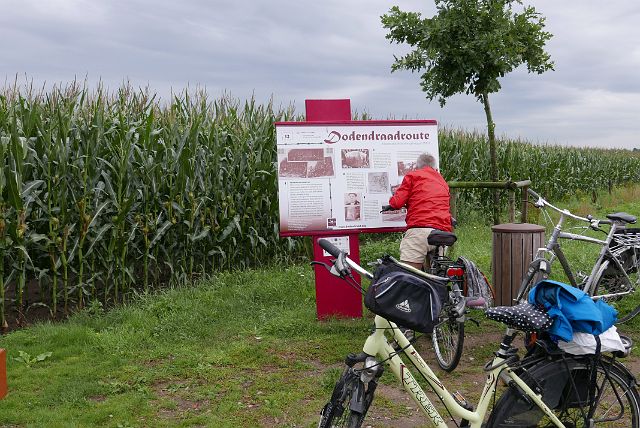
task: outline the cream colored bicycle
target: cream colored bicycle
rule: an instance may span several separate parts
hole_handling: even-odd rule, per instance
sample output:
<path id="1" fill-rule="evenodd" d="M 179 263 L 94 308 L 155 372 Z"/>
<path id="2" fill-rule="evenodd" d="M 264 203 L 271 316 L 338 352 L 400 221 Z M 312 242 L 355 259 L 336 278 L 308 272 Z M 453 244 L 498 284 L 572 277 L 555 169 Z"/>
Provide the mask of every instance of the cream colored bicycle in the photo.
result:
<path id="1" fill-rule="evenodd" d="M 639 428 L 640 424 L 640 398 L 633 375 L 616 359 L 616 355 L 598 355 L 575 356 L 563 353 L 544 340 L 539 340 L 536 347 L 521 360 L 511 345 L 519 330 L 533 329 L 546 314 L 531 307 L 530 311 L 518 319 L 500 318 L 508 327 L 494 358 L 484 367 L 487 379 L 475 409 L 458 393 L 452 395 L 394 323 L 376 314 L 373 331 L 366 340 L 361 353 L 347 355 L 345 369 L 336 383 L 331 398 L 322 409 L 319 427 L 361 427 L 373 402 L 378 380 L 387 366 L 436 428 L 452 426 L 477 428 L 484 427 L 621 427 Z M 319 245 L 335 258 L 330 272 L 346 280 L 352 279 L 352 270 L 372 280 L 373 275 L 353 261 L 328 241 L 320 239 Z M 446 419 L 438 411 L 402 357 L 406 357 L 445 407 L 448 415 Z M 506 390 L 495 403 L 497 389 L 500 379 L 507 385 Z M 429 274 L 422 273 L 425 279 L 429 279 Z"/>

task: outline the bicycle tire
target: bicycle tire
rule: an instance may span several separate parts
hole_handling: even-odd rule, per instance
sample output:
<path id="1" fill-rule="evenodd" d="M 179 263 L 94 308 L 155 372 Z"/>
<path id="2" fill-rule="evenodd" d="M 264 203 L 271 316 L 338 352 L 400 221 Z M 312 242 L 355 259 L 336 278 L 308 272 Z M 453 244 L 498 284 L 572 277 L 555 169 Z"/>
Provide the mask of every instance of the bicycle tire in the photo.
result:
<path id="1" fill-rule="evenodd" d="M 610 260 L 604 260 L 602 264 L 596 273 L 589 294 L 592 296 L 602 295 L 615 292 L 621 292 L 632 289 L 632 285 L 628 283 L 627 279 L 618 266 L 614 263 L 612 264 Z M 621 324 L 631 320 L 640 313 L 640 305 L 629 311 L 623 310 L 623 306 L 618 303 L 626 296 L 621 296 L 616 298 L 606 299 L 607 303 L 613 304 L 618 312 L 618 319 L 615 324 Z M 635 265 L 630 267 L 628 275 L 637 275 L 637 269 Z"/>
<path id="2" fill-rule="evenodd" d="M 352 398 L 357 389 L 364 387 L 360 379 L 360 375 L 351 367 L 347 367 L 334 387 L 331 399 L 323 408 L 321 412 L 321 417 L 318 426 L 320 428 L 332 428 L 336 427 L 357 428 L 361 427 L 367 412 L 373 400 L 374 393 L 378 383 L 374 380 L 370 381 L 364 395 L 363 412 L 358 412 L 350 409 Z"/>
<path id="3" fill-rule="evenodd" d="M 637 316 L 640 312 L 640 304 L 633 309 L 633 310 L 621 317 L 619 317 L 615 324 L 623 324 L 631 320 Z"/>
<path id="4" fill-rule="evenodd" d="M 611 359 L 602 357 L 597 367 L 597 376 L 594 389 L 589 390 L 590 382 L 579 382 L 585 375 L 590 376 L 590 361 L 585 358 L 575 358 L 566 360 L 575 383 L 570 382 L 567 374 L 565 385 L 560 383 L 560 389 L 553 387 L 559 383 L 559 374 L 566 373 L 566 367 L 561 360 L 540 363 L 529 370 L 527 378 L 521 377 L 532 389 L 539 388 L 542 393 L 542 399 L 552 410 L 565 426 L 577 428 L 588 427 L 592 421 L 594 427 L 615 427 L 638 428 L 640 423 L 640 396 L 635 385 L 635 380 L 625 367 Z M 532 401 L 527 402 L 519 388 L 512 386 L 502 396 L 496 404 L 486 426 L 494 428 L 526 428 L 555 426 Z M 593 410 L 592 419 L 585 422 L 582 411 L 588 415 Z M 580 390 L 575 390 L 574 385 Z M 586 384 L 586 388 L 580 387 Z"/>
<path id="5" fill-rule="evenodd" d="M 521 284 L 516 297 L 521 295 L 523 299 L 527 300 L 528 294 L 535 285 L 542 280 L 545 279 L 545 274 L 540 270 L 536 268 L 536 269 L 530 272 L 528 270 L 526 275 Z M 505 301 L 503 304 L 507 304 Z"/>
<path id="6" fill-rule="evenodd" d="M 440 368 L 448 372 L 452 372 L 458 365 L 462 354 L 464 342 L 464 322 L 456 319 L 451 313 L 450 309 L 445 306 L 442 310 L 440 315 L 438 324 L 434 328 L 432 335 L 432 339 L 436 360 Z"/>

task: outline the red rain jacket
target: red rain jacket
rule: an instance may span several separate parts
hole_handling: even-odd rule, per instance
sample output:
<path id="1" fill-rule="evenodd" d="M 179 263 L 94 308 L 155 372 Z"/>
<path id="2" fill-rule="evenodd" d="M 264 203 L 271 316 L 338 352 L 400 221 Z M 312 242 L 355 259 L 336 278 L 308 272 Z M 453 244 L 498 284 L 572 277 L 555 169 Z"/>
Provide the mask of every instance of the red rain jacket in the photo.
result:
<path id="1" fill-rule="evenodd" d="M 389 201 L 389 205 L 396 209 L 406 206 L 407 210 L 406 222 L 408 228 L 421 227 L 429 227 L 438 229 L 443 231 L 452 232 L 450 209 L 450 194 L 448 185 L 439 172 L 429 166 L 418 170 L 409 172 L 404 178 L 401 184 Z"/>

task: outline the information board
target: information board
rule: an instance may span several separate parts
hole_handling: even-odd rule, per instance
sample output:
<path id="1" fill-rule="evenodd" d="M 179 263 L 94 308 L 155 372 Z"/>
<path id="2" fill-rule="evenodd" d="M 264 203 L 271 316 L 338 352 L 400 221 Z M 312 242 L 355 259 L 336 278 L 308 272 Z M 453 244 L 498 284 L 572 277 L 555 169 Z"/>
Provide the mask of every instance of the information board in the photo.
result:
<path id="1" fill-rule="evenodd" d="M 405 227 L 405 209 L 380 213 L 382 206 L 388 204 L 389 198 L 402 181 L 405 174 L 415 169 L 418 156 L 422 153 L 428 153 L 438 159 L 437 122 L 432 120 L 414 121 L 359 121 L 337 122 L 276 122 L 280 225 L 280 234 L 284 236 L 309 235 L 332 231 L 350 230 L 360 232 L 374 232 L 381 229 Z"/>

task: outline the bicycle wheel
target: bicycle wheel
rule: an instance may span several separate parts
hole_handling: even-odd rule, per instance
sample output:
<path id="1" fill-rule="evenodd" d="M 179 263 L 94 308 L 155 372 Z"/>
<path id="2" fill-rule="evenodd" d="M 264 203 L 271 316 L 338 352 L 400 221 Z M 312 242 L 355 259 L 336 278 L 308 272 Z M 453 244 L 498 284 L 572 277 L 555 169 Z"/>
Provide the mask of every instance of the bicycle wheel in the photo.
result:
<path id="1" fill-rule="evenodd" d="M 523 296 L 520 298 L 526 300 L 531 289 L 539 282 L 545 279 L 545 273 L 538 269 L 531 271 L 532 272 L 527 271 L 519 289 L 517 296 Z"/>
<path id="2" fill-rule="evenodd" d="M 585 358 L 567 360 L 569 371 L 563 361 L 545 362 L 534 367 L 528 372 L 531 376 L 527 379 L 523 378 L 528 385 L 542 391 L 542 399 L 564 425 L 571 428 L 602 427 L 615 427 L 638 428 L 640 416 L 640 400 L 633 376 L 620 364 L 603 357 L 598 364 L 594 383 L 592 375 L 590 360 Z M 555 426 L 543 412 L 515 386 L 509 388 L 496 404 L 486 427 L 501 428 L 514 428 L 553 427 Z"/>
<path id="3" fill-rule="evenodd" d="M 444 371 L 451 372 L 456 368 L 460 360 L 462 354 L 464 341 L 464 322 L 457 320 L 451 309 L 449 303 L 443 307 L 440 314 L 439 321 L 432 333 L 432 340 L 437 363 Z"/>
<path id="4" fill-rule="evenodd" d="M 637 285 L 640 279 L 637 267 L 635 265 L 623 267 L 628 271 L 626 276 L 621 272 L 619 267 L 615 263 L 610 260 L 605 260 L 595 275 L 589 294 L 593 296 L 627 292 L 631 290 Z M 615 324 L 620 324 L 630 320 L 640 313 L 640 306 L 630 302 L 629 299 L 624 299 L 625 295 L 606 298 L 607 303 L 612 304 L 618 312 L 618 320 Z"/>
<path id="5" fill-rule="evenodd" d="M 374 392 L 377 386 L 376 380 L 370 381 L 365 391 L 365 386 L 360 379 L 359 373 L 351 367 L 347 367 L 340 378 L 336 383 L 330 400 L 324 407 L 321 412 L 321 418 L 318 427 L 323 428 L 341 427 L 356 428 L 361 427 L 367 412 L 373 400 Z M 355 405 L 362 408 L 361 413 L 352 409 Z M 364 396 L 359 397 L 362 393 Z"/>

